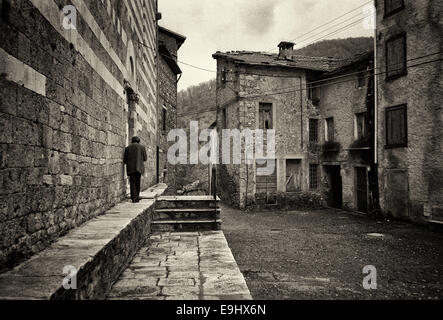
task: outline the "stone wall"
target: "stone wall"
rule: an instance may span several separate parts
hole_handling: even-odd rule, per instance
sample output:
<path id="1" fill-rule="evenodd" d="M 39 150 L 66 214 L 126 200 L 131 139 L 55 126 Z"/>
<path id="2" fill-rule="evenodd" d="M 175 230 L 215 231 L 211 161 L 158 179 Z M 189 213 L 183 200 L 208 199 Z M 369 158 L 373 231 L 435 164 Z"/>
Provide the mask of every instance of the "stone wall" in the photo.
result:
<path id="1" fill-rule="evenodd" d="M 159 131 L 159 182 L 163 182 L 174 188 L 176 179 L 175 166 L 171 166 L 168 164 L 167 157 L 168 149 L 171 143 L 167 141 L 167 137 L 170 130 L 176 128 L 177 120 L 177 76 L 171 69 L 166 62 L 163 56 L 160 63 L 159 92 L 159 115 L 158 119 Z M 166 130 L 163 130 L 163 107 L 166 111 Z"/>
<path id="2" fill-rule="evenodd" d="M 368 86 L 372 83 L 371 72 L 367 72 L 364 79 L 364 85 L 359 86 L 359 79 L 358 72 L 362 70 L 372 69 L 373 62 L 370 60 L 374 57 L 370 58 L 329 76 L 332 80 L 321 82 L 319 107 L 321 111 L 320 144 L 326 149 L 322 153 L 323 176 L 327 181 L 327 187 L 322 190 L 326 200 L 330 200 L 332 188 L 337 187 L 332 185 L 331 179 L 326 171 L 328 166 L 340 166 L 342 182 L 342 196 L 343 208 L 353 210 L 357 210 L 356 183 L 355 181 L 356 177 L 355 171 L 357 167 L 365 168 L 369 172 L 372 168 L 373 151 L 372 144 L 367 144 L 368 150 L 351 150 L 354 146 L 356 141 L 355 132 L 356 128 L 355 123 L 355 115 L 359 113 L 367 112 L 367 121 L 365 125 L 373 124 L 370 111 L 367 107 Z M 333 118 L 334 126 L 334 142 L 338 146 L 332 148 L 326 145 L 326 128 L 325 121 L 329 118 Z M 371 128 L 367 128 L 368 134 L 367 140 L 370 141 Z M 373 94 L 371 85 L 369 92 Z M 334 77 L 340 77 L 339 80 Z"/>
<path id="3" fill-rule="evenodd" d="M 388 17 L 384 17 L 384 7 L 381 1 L 377 8 L 377 49 L 378 53 L 377 66 L 380 71 L 386 71 L 385 44 L 388 38 L 406 31 L 408 69 L 406 75 L 393 80 L 387 80 L 385 74 L 381 74 L 378 78 L 379 87 L 378 102 L 379 166 L 380 204 L 383 211 L 398 218 L 422 222 L 430 219 L 443 221 L 443 194 L 441 181 L 443 180 L 442 155 L 442 121 L 441 102 L 443 98 L 442 77 L 443 61 L 428 63 L 424 62 L 441 59 L 443 43 L 442 15 L 441 6 L 438 1 L 428 0 L 405 1 L 405 8 Z M 407 147 L 386 149 L 385 112 L 386 107 L 401 105 L 407 103 Z M 439 54 L 430 56 L 433 52 Z"/>
<path id="4" fill-rule="evenodd" d="M 132 134 L 138 134 L 147 148 L 148 158 L 143 184 L 145 188 L 155 183 L 156 122 L 156 68 L 155 53 L 156 43 L 156 0 L 141 1 L 44 0 L 1 0 L 0 5 L 0 144 L 0 270 L 11 267 L 27 257 L 40 251 L 61 235 L 102 213 L 124 198 L 127 184 L 122 159 L 124 148 Z M 63 29 L 64 5 L 75 5 L 77 13 L 77 29 Z M 137 93 L 137 99 L 128 99 L 126 92 Z"/>

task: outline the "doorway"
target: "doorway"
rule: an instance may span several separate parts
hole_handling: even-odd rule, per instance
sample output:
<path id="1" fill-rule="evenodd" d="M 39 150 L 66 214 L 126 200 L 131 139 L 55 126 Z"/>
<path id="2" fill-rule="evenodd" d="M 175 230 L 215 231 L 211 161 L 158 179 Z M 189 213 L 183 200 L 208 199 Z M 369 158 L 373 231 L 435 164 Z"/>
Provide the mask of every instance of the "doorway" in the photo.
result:
<path id="1" fill-rule="evenodd" d="M 158 146 L 156 148 L 156 183 L 159 184 L 160 182 L 160 150 Z"/>
<path id="2" fill-rule="evenodd" d="M 356 189 L 357 210 L 361 212 L 367 213 L 368 211 L 368 187 L 367 168 L 365 167 L 357 167 L 356 169 L 355 167 L 356 173 L 356 186 L 355 191 Z"/>
<path id="3" fill-rule="evenodd" d="M 302 163 L 301 159 L 290 159 L 286 160 L 286 192 L 294 192 L 301 191 L 302 189 Z"/>
<path id="4" fill-rule="evenodd" d="M 328 206 L 334 208 L 343 208 L 343 186 L 341 172 L 341 168 L 338 164 L 333 166 L 325 166 L 325 171 L 326 171 L 329 184 L 329 189 L 326 194 L 328 194 L 327 199 Z"/>

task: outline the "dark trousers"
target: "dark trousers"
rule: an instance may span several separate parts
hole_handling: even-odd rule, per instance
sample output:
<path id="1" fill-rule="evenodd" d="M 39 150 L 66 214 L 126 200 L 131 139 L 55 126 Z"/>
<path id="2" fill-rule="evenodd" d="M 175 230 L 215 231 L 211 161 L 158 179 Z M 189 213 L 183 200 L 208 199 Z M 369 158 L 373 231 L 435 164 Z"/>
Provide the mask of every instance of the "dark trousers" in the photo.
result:
<path id="1" fill-rule="evenodd" d="M 138 173 L 134 173 L 129 176 L 130 182 L 130 186 L 131 198 L 133 202 L 138 201 L 140 200 L 139 196 L 140 192 L 141 174 L 137 172 Z"/>

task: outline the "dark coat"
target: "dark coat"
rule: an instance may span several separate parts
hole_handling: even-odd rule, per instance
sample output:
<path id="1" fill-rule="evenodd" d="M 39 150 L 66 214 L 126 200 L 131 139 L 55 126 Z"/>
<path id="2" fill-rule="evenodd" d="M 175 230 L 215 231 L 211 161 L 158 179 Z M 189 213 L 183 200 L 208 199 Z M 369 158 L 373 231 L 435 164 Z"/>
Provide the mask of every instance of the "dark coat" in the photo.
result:
<path id="1" fill-rule="evenodd" d="M 127 174 L 130 175 L 137 172 L 143 175 L 145 171 L 144 166 L 144 162 L 147 161 L 147 157 L 146 150 L 144 146 L 138 143 L 133 143 L 125 149 L 124 158 L 124 162 L 127 167 Z"/>

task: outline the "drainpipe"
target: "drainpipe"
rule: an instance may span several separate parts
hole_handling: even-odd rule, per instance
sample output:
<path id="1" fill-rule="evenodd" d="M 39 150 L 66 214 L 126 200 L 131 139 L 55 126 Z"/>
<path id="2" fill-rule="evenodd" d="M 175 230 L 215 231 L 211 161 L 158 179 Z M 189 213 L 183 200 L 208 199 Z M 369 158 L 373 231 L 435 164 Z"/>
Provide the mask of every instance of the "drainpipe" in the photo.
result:
<path id="1" fill-rule="evenodd" d="M 378 163 L 378 79 L 377 72 L 378 74 L 377 61 L 377 27 L 375 24 L 374 45 L 374 67 L 373 65 L 374 71 L 374 113 L 375 117 L 374 122 L 374 162 L 376 166 Z M 375 8 L 375 12 L 377 10 L 376 6 Z M 374 18 L 377 19 L 377 16 Z"/>
<path id="2" fill-rule="evenodd" d="M 156 85 L 157 90 L 156 95 L 156 108 L 157 112 L 156 119 L 156 126 L 155 130 L 156 138 L 156 153 L 158 152 L 160 145 L 160 136 L 158 131 L 159 129 L 159 121 L 158 123 L 159 117 L 159 102 L 160 94 L 159 96 L 160 84 L 159 86 L 160 78 L 160 70 L 159 65 L 160 65 L 159 42 L 159 27 L 158 22 L 161 18 L 158 11 L 158 0 L 155 1 L 156 13 L 155 17 L 156 31 L 156 51 L 155 49 L 156 57 L 156 64 L 157 62 L 156 71 L 157 74 Z M 159 163 L 157 163 L 156 166 L 158 174 L 157 173 L 156 182 L 158 183 L 160 182 L 160 178 L 159 174 L 160 170 Z M 156 159 L 159 158 L 156 154 Z"/>
<path id="3" fill-rule="evenodd" d="M 300 97 L 300 109 L 301 115 L 300 115 L 301 133 L 301 151 L 303 154 L 304 142 L 304 135 L 303 130 L 304 132 L 303 117 L 303 95 L 302 80 L 302 76 L 299 76 Z"/>

